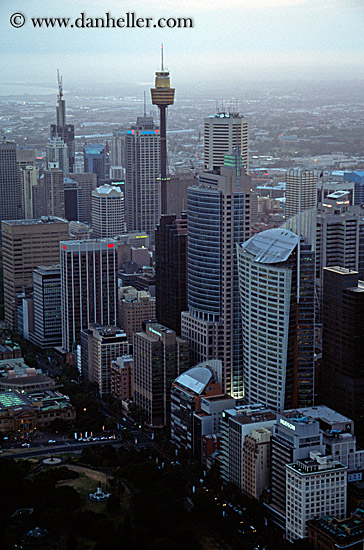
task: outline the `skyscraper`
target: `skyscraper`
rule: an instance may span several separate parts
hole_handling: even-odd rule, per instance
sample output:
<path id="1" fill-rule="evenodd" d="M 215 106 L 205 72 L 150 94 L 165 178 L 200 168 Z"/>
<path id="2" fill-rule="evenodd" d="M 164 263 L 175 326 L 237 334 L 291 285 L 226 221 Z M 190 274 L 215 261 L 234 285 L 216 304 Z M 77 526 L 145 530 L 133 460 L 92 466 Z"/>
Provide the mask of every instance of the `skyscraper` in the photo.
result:
<path id="1" fill-rule="evenodd" d="M 175 332 L 155 322 L 146 322 L 144 332 L 135 333 L 134 338 L 134 397 L 136 406 L 144 413 L 146 423 L 153 426 L 162 426 L 167 425 L 170 419 L 171 401 L 171 390 L 172 384 L 177 377 L 189 367 L 188 342 L 176 336 Z"/>
<path id="2" fill-rule="evenodd" d="M 90 172 L 96 174 L 97 178 L 98 185 L 103 184 L 108 175 L 106 169 L 106 150 L 105 145 L 101 144 L 91 144 L 89 145 L 85 144 L 83 149 L 84 151 L 84 172 Z"/>
<path id="3" fill-rule="evenodd" d="M 154 232 L 160 217 L 159 200 L 159 187 L 158 180 L 160 172 L 160 148 L 159 131 L 155 126 L 152 117 L 138 117 L 136 125 L 126 132 L 125 142 L 126 154 L 126 180 L 125 187 L 126 197 L 125 204 L 127 227 L 127 231 L 145 231 L 154 242 Z"/>
<path id="4" fill-rule="evenodd" d="M 122 330 L 115 326 L 103 326 L 93 322 L 88 329 L 81 332 L 81 364 L 82 374 L 84 378 L 96 383 L 101 396 L 111 393 L 111 363 L 119 357 L 130 354 L 131 350 L 131 346 L 127 340 L 126 333 Z"/>
<path id="5" fill-rule="evenodd" d="M 85 173 L 80 173 L 68 174 L 69 179 L 76 183 L 78 188 L 78 221 L 90 224 L 91 222 L 91 210 L 92 194 L 93 190 L 97 188 L 97 176 L 95 173 L 87 172 Z"/>
<path id="6" fill-rule="evenodd" d="M 47 165 L 47 169 L 53 168 L 57 168 L 63 171 L 63 172 L 67 172 L 69 168 L 69 164 L 68 145 L 59 137 L 58 136 L 49 139 L 46 147 Z"/>
<path id="7" fill-rule="evenodd" d="M 286 173 L 286 192 L 285 215 L 288 218 L 307 208 L 315 207 L 317 203 L 317 191 L 318 173 L 314 170 L 292 169 Z"/>
<path id="8" fill-rule="evenodd" d="M 22 218 L 21 196 L 20 181 L 16 153 L 16 144 L 13 142 L 6 141 L 4 137 L 0 143 L 0 222 L 3 220 L 14 220 Z M 1 231 L 0 233 L 0 246 L 1 244 Z"/>
<path id="9" fill-rule="evenodd" d="M 204 119 L 204 166 L 205 170 L 218 172 L 224 164 L 224 156 L 231 154 L 234 148 L 239 147 L 241 152 L 243 166 L 248 171 L 249 163 L 249 150 L 248 122 L 246 118 L 238 113 L 231 112 L 220 112 Z"/>
<path id="10" fill-rule="evenodd" d="M 176 215 L 162 215 L 155 234 L 155 257 L 157 318 L 160 323 L 174 330 L 177 334 L 181 334 L 181 313 L 187 309 L 187 215 L 183 214 L 181 219 L 176 219 Z"/>
<path id="11" fill-rule="evenodd" d="M 188 292 L 188 311 L 181 314 L 182 336 L 190 342 L 192 360 L 196 363 L 210 359 L 220 359 L 223 363 L 223 376 L 222 383 L 223 391 L 235 397 L 243 397 L 242 344 L 241 317 L 236 252 L 236 245 L 242 242 L 250 236 L 251 225 L 256 207 L 256 197 L 251 188 L 250 178 L 242 167 L 243 160 L 238 149 L 233 154 L 225 157 L 225 164 L 221 169 L 221 175 L 206 172 L 200 175 L 200 185 L 188 188 L 188 249 L 187 270 Z"/>
<path id="12" fill-rule="evenodd" d="M 114 237 L 124 233 L 125 229 L 124 195 L 120 188 L 109 185 L 104 185 L 99 187 L 92 192 L 92 224 L 93 236 L 97 238 Z"/>
<path id="13" fill-rule="evenodd" d="M 41 214 L 37 206 L 37 199 L 39 196 L 40 186 L 39 173 L 39 169 L 34 166 L 28 166 L 20 171 L 22 200 L 22 210 L 24 219 L 33 219 L 45 214 L 44 209 Z M 44 196 L 43 198 L 43 205 L 44 203 Z"/>
<path id="14" fill-rule="evenodd" d="M 65 200 L 64 191 L 63 172 L 56 167 L 51 169 L 50 165 L 48 170 L 44 171 L 40 178 L 41 183 L 44 187 L 45 203 L 45 215 L 65 218 Z"/>
<path id="15" fill-rule="evenodd" d="M 166 113 L 168 105 L 173 105 L 175 89 L 170 87 L 170 80 L 169 71 L 164 69 L 163 62 L 163 46 L 162 44 L 161 55 L 161 70 L 156 72 L 155 81 L 155 88 L 151 88 L 152 101 L 153 105 L 157 105 L 160 112 L 160 187 L 161 191 L 160 212 L 162 214 L 168 214 L 167 205 L 167 152 L 166 129 Z"/>
<path id="16" fill-rule="evenodd" d="M 58 98 L 56 110 L 56 124 L 51 124 L 50 129 L 50 139 L 55 141 L 60 140 L 67 146 L 68 167 L 66 161 L 66 155 L 64 158 L 64 171 L 73 172 L 75 159 L 75 148 L 74 125 L 66 123 L 66 106 L 63 97 L 62 79 L 57 69 L 58 89 Z"/>
<path id="17" fill-rule="evenodd" d="M 56 124 L 51 124 L 50 129 L 50 139 L 58 138 L 64 142 L 67 146 L 68 162 L 68 166 L 65 164 L 63 168 L 65 172 L 74 172 L 75 154 L 75 148 L 74 125 L 66 123 L 66 110 L 65 101 L 63 98 L 62 77 L 59 76 L 59 72 L 57 70 L 58 84 L 58 98 L 56 110 Z"/>
<path id="18" fill-rule="evenodd" d="M 280 411 L 285 408 L 312 405 L 314 397 L 314 361 L 315 311 L 314 254 L 309 246 L 300 241 L 299 237 L 291 231 L 280 229 L 268 230 L 255 235 L 246 242 L 238 246 L 238 257 L 240 292 L 240 300 L 242 313 L 244 392 L 248 403 L 262 403 L 276 411 Z"/>
<path id="19" fill-rule="evenodd" d="M 34 330 L 29 339 L 42 348 L 48 348 L 61 345 L 62 339 L 61 308 L 61 278 L 59 265 L 51 266 L 39 266 L 33 272 L 33 287 L 34 291 L 33 295 L 34 307 Z"/>
<path id="20" fill-rule="evenodd" d="M 39 265 L 53 265 L 59 263 L 59 242 L 68 238 L 68 223 L 63 219 L 51 217 L 44 217 L 37 220 L 15 220 L 2 222 L 3 244 L 4 288 L 5 320 L 16 330 L 16 319 L 17 293 L 28 292 L 33 289 L 33 270 Z"/>
<path id="21" fill-rule="evenodd" d="M 81 330 L 88 329 L 91 323 L 97 323 L 116 326 L 117 314 L 117 243 L 112 239 L 93 239 L 82 241 L 65 241 L 60 243 L 62 297 L 62 344 L 64 351 L 74 351 L 75 345 L 79 343 Z"/>
<path id="22" fill-rule="evenodd" d="M 355 432 L 362 445 L 364 441 L 364 282 L 359 280 L 359 273 L 342 267 L 324 268 L 323 301 L 323 312 L 322 316 L 323 324 L 323 354 L 319 377 L 319 392 L 321 401 L 330 407 L 354 420 L 356 428 Z"/>

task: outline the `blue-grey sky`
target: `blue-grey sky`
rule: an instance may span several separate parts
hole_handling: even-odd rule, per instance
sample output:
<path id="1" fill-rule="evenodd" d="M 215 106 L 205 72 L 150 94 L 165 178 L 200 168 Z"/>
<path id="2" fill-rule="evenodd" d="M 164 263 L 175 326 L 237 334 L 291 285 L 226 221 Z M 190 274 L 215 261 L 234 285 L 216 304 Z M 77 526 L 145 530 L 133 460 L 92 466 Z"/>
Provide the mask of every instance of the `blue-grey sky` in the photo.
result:
<path id="1" fill-rule="evenodd" d="M 186 0 L 182 2 L 169 0 L 50 0 L 0 0 L 0 53 L 2 81 L 54 82 L 55 68 L 59 67 L 66 82 L 74 84 L 91 80 L 98 82 L 151 82 L 155 70 L 158 66 L 160 42 L 164 43 L 166 63 L 172 72 L 173 84 L 184 81 L 225 80 L 341 79 L 355 80 L 364 78 L 364 0 Z M 103 17 L 107 11 L 114 17 L 123 17 L 126 12 L 135 12 L 138 17 L 193 17 L 194 29 L 110 29 L 70 28 L 64 29 L 32 28 L 30 17 L 79 17 L 82 11 L 89 17 Z M 11 15 L 17 12 L 24 14 L 27 23 L 21 28 L 13 28 L 9 21 Z"/>

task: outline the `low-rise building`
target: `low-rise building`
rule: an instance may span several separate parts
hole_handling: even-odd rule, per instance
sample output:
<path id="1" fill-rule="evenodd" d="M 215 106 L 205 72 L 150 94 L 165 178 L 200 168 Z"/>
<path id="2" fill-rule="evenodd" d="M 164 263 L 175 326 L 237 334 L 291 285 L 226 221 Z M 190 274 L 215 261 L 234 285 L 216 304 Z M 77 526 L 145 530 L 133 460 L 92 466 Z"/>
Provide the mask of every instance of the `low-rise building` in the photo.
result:
<path id="1" fill-rule="evenodd" d="M 55 381 L 42 373 L 41 369 L 36 369 L 28 366 L 25 362 L 23 358 L 18 358 L 14 359 L 0 360 L 0 391 L 15 390 L 22 392 L 29 392 L 41 390 L 43 391 L 55 388 L 56 384 Z"/>
<path id="2" fill-rule="evenodd" d="M 0 433 L 13 433 L 20 434 L 31 433 L 38 429 L 42 430 L 50 428 L 53 421 L 60 419 L 72 425 L 76 419 L 76 408 L 71 404 L 68 396 L 63 395 L 57 391 L 49 390 L 33 392 L 25 394 L 17 390 L 9 390 L 4 392 L 0 390 Z"/>
<path id="3" fill-rule="evenodd" d="M 307 522 L 309 541 L 315 550 L 337 550 L 350 548 L 350 550 L 362 550 L 364 546 L 364 502 L 350 517 L 341 520 L 330 515 L 310 520 Z"/>

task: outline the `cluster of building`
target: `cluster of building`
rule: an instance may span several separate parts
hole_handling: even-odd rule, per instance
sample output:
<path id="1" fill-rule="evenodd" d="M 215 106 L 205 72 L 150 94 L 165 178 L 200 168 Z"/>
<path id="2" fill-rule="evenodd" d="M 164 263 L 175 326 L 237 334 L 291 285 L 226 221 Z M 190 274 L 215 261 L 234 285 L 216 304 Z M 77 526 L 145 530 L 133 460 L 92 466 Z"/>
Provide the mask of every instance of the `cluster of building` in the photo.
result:
<path id="1" fill-rule="evenodd" d="M 127 404 L 132 399 L 147 425 L 155 429 L 170 425 L 172 442 L 185 454 L 207 465 L 218 464 L 223 482 L 231 482 L 252 498 L 263 500 L 273 519 L 285 529 L 288 540 L 323 536 L 325 529 L 344 539 L 343 521 L 348 512 L 348 487 L 361 480 L 364 458 L 355 441 L 364 442 L 364 302 L 364 227 L 363 223 L 364 175 L 360 172 L 327 175 L 314 170 L 288 169 L 284 186 L 278 186 L 285 199 L 285 216 L 278 225 L 265 230 L 264 224 L 256 225 L 258 210 L 257 183 L 249 172 L 248 121 L 237 112 L 220 113 L 204 119 L 204 170 L 196 178 L 193 173 L 168 176 L 166 150 L 166 107 L 173 104 L 175 90 L 170 87 L 169 71 L 157 71 L 151 100 L 160 110 L 160 128 L 145 114 L 125 133 L 115 132 L 110 149 L 94 144 L 84 145 L 84 174 L 74 173 L 74 128 L 66 123 L 61 81 L 57 109 L 57 125 L 52 125 L 47 151 L 48 166 L 42 172 L 19 157 L 14 143 L 0 143 L 0 190 L 5 198 L 0 204 L 3 262 L 5 319 L 10 327 L 42 348 L 54 347 L 78 368 L 83 378 L 95 382 L 101 397 L 110 394 Z M 115 179 L 125 175 L 125 183 Z"/>

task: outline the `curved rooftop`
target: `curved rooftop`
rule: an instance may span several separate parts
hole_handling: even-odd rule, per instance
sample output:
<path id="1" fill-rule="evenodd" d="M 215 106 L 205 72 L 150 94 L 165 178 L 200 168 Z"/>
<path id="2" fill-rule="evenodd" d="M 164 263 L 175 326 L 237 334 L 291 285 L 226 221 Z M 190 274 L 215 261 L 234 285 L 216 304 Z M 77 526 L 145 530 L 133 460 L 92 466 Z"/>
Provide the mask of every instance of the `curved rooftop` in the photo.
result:
<path id="1" fill-rule="evenodd" d="M 175 383 L 199 395 L 202 394 L 207 384 L 209 383 L 213 376 L 212 372 L 208 368 L 196 366 L 181 374 L 175 381 Z"/>
<path id="2" fill-rule="evenodd" d="M 299 236 L 287 229 L 277 228 L 270 229 L 257 234 L 241 245 L 243 251 L 248 253 L 254 257 L 254 261 L 263 264 L 274 264 L 284 262 L 288 259 L 290 255 L 299 242 Z"/>
<path id="3" fill-rule="evenodd" d="M 108 195 L 114 192 L 114 194 L 122 195 L 122 192 L 120 188 L 106 184 L 96 188 L 93 192 L 93 194 L 102 195 Z"/>

